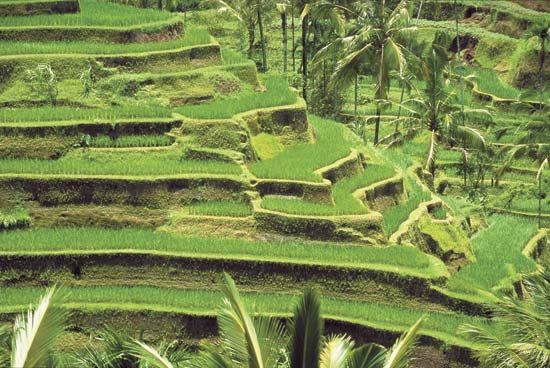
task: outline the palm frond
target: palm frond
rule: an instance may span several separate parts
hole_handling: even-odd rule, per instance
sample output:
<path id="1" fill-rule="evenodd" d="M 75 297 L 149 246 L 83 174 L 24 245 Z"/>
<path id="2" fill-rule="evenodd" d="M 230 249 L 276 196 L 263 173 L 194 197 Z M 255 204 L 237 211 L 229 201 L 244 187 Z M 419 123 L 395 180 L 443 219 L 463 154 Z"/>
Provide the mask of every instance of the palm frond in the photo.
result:
<path id="1" fill-rule="evenodd" d="M 371 344 L 366 344 L 358 348 L 354 349 L 349 360 L 347 368 L 383 368 L 384 363 L 387 351 L 387 349 L 377 344 L 369 343 Z"/>
<path id="2" fill-rule="evenodd" d="M 290 361 L 290 368 L 315 368 L 319 367 L 320 343 L 323 327 L 323 323 L 320 311 L 320 301 L 317 292 L 312 289 L 306 289 L 295 308 L 293 316 L 290 325 L 291 339 L 289 343 Z"/>
<path id="3" fill-rule="evenodd" d="M 253 319 L 253 321 L 263 358 L 264 366 L 269 367 L 275 366 L 280 354 L 280 348 L 281 343 L 285 337 L 285 329 L 283 324 L 278 319 L 265 316 L 258 316 Z"/>
<path id="4" fill-rule="evenodd" d="M 231 355 L 232 360 L 240 364 L 248 364 L 252 368 L 264 368 L 264 361 L 259 340 L 253 322 L 248 313 L 232 278 L 226 273 L 223 274 L 224 280 L 221 289 L 225 297 L 223 306 L 218 315 L 218 324 L 220 329 L 220 333 L 225 347 Z"/>
<path id="5" fill-rule="evenodd" d="M 324 345 L 322 350 L 320 354 L 320 362 L 319 364 L 320 368 L 345 368 L 354 344 L 350 337 L 346 336 L 334 336 L 329 339 Z"/>
<path id="6" fill-rule="evenodd" d="M 130 350 L 133 355 L 140 359 L 140 361 L 146 363 L 152 368 L 174 368 L 174 366 L 169 360 L 153 347 L 140 341 L 135 340 L 133 345 L 131 345 Z"/>
<path id="7" fill-rule="evenodd" d="M 17 316 L 14 326 L 12 345 L 12 356 L 11 363 L 12 367 L 36 367 L 44 364 L 48 357 L 57 339 L 65 330 L 65 324 L 68 314 L 67 309 L 63 308 L 55 304 L 60 302 L 59 295 L 55 287 L 48 290 L 45 295 L 41 298 L 36 308 L 29 307 L 27 313 Z"/>
<path id="8" fill-rule="evenodd" d="M 481 151 L 485 151 L 487 148 L 486 140 L 480 132 L 475 129 L 465 126 L 458 125 L 455 129 L 454 133 L 459 140 L 467 147 L 474 148 Z"/>
<path id="9" fill-rule="evenodd" d="M 431 134 L 430 147 L 428 152 L 428 156 L 426 162 L 426 170 L 433 174 L 435 170 L 436 164 L 436 135 L 434 130 Z"/>
<path id="10" fill-rule="evenodd" d="M 211 351 L 206 351 L 200 353 L 198 357 L 193 361 L 189 364 L 193 368 L 232 368 L 233 366 L 224 356 L 217 352 Z"/>
<path id="11" fill-rule="evenodd" d="M 416 342 L 418 332 L 425 318 L 421 317 L 409 330 L 404 333 L 390 349 L 385 360 L 383 368 L 403 368 L 407 367 L 411 355 L 412 349 Z"/>

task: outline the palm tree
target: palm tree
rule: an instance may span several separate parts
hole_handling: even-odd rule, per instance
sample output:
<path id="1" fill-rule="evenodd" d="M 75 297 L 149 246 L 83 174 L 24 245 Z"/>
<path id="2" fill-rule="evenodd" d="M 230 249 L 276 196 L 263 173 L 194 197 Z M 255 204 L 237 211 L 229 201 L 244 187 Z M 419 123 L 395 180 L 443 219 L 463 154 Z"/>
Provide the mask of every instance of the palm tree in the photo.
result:
<path id="1" fill-rule="evenodd" d="M 484 151 L 486 147 L 485 139 L 477 130 L 463 125 L 462 120 L 465 115 L 480 120 L 492 120 L 490 113 L 482 109 L 468 109 L 462 110 L 455 102 L 456 98 L 455 94 L 448 92 L 446 87 L 449 70 L 449 61 L 445 46 L 447 36 L 443 33 L 437 33 L 434 40 L 430 51 L 422 65 L 424 79 L 426 86 L 418 98 L 409 99 L 404 103 L 410 106 L 408 121 L 417 122 L 423 125 L 431 132 L 430 147 L 426 166 L 434 178 L 435 176 L 437 139 L 445 140 L 452 146 L 462 143 L 466 147 Z"/>
<path id="2" fill-rule="evenodd" d="M 252 59 L 254 54 L 255 36 L 255 29 L 258 22 L 258 11 L 257 7 L 258 3 L 256 0 L 206 0 L 204 4 L 213 4 L 219 7 L 219 10 L 229 14 L 239 21 L 240 25 L 248 32 L 248 48 L 247 53 L 249 59 Z"/>
<path id="3" fill-rule="evenodd" d="M 397 70 L 401 76 L 405 71 L 408 53 L 404 46 L 397 41 L 407 32 L 411 32 L 414 28 L 408 26 L 407 0 L 402 0 L 391 10 L 386 7 L 386 0 L 380 0 L 358 6 L 356 11 L 341 6 L 337 6 L 356 19 L 356 24 L 351 35 L 333 41 L 344 46 L 344 56 L 339 59 L 334 73 L 332 77 L 332 82 L 342 88 L 348 87 L 355 79 L 355 75 L 369 60 L 376 74 L 375 96 L 376 102 L 376 119 L 374 141 L 375 145 L 379 142 L 380 117 L 382 110 L 382 105 L 388 98 L 388 92 L 390 84 L 390 71 Z M 372 15 L 369 11 L 369 7 L 373 9 Z"/>
<path id="4" fill-rule="evenodd" d="M 288 11 L 289 5 L 286 3 L 277 3 L 276 6 L 281 18 L 282 41 L 283 55 L 283 72 L 286 73 L 288 68 Z"/>
<path id="5" fill-rule="evenodd" d="M 494 318 L 498 320 L 504 330 L 497 334 L 488 330 L 485 326 L 469 325 L 461 326 L 461 332 L 469 338 L 478 348 L 475 353 L 482 363 L 488 367 L 527 368 L 542 368 L 550 366 L 550 274 L 548 270 L 530 277 L 524 281 L 525 295 L 524 299 L 516 297 L 495 295 L 495 301 L 488 306 L 494 313 Z"/>
<path id="6" fill-rule="evenodd" d="M 400 338 L 394 346 L 388 350 L 376 344 L 369 344 L 356 347 L 353 341 L 347 336 L 336 336 L 325 339 L 323 335 L 323 321 L 321 317 L 321 305 L 319 296 L 314 290 L 306 289 L 295 307 L 290 323 L 290 337 L 288 343 L 288 362 L 282 364 L 279 343 L 285 340 L 285 330 L 282 324 L 276 319 L 264 317 L 252 317 L 248 314 L 233 280 L 229 275 L 225 274 L 222 289 L 225 297 L 223 306 L 218 316 L 218 324 L 222 341 L 221 352 L 214 350 L 203 352 L 197 363 L 197 368 L 225 368 L 246 366 L 252 368 L 263 368 L 274 367 L 277 362 L 279 367 L 298 368 L 391 368 L 404 367 L 408 359 L 422 320 L 420 320 Z"/>

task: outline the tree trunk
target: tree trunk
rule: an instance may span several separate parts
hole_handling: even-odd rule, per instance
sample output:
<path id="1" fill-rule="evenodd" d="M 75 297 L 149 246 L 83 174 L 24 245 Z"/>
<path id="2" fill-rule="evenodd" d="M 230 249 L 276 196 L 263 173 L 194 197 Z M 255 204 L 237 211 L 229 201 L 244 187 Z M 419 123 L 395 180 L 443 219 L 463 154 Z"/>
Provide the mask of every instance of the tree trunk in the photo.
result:
<path id="1" fill-rule="evenodd" d="M 292 43 L 291 41 L 292 50 L 291 54 L 292 60 L 292 67 L 294 73 L 296 70 L 296 66 L 295 53 L 296 49 L 295 42 L 295 24 L 294 7 L 292 7 L 291 12 L 291 17 L 292 15 L 291 21 Z"/>
<path id="2" fill-rule="evenodd" d="M 378 144 L 379 139 L 379 135 L 380 123 L 381 115 L 380 102 L 377 102 L 376 113 L 375 131 L 374 138 L 374 143 L 375 145 Z"/>
<path id="3" fill-rule="evenodd" d="M 255 33 L 254 26 L 249 26 L 248 31 L 248 57 L 249 59 L 253 59 L 254 51 Z"/>
<path id="4" fill-rule="evenodd" d="M 268 69 L 267 54 L 265 43 L 265 40 L 263 26 L 262 14 L 260 5 L 258 2 L 257 9 L 257 14 L 258 24 L 260 36 L 260 41 L 262 53 L 262 71 L 267 72 Z"/>
<path id="5" fill-rule="evenodd" d="M 541 46 L 539 56 L 539 74 L 541 74 L 543 70 L 545 61 L 545 52 L 546 54 L 545 47 L 545 42 L 548 35 L 546 31 L 542 31 L 541 36 L 540 34 Z"/>
<path id="6" fill-rule="evenodd" d="M 358 108 L 358 81 L 359 77 L 357 73 L 355 77 L 354 96 L 354 113 L 357 118 Z"/>
<path id="7" fill-rule="evenodd" d="M 307 58 L 308 48 L 308 27 L 309 15 L 306 14 L 302 20 L 302 33 L 301 37 L 302 49 L 302 64 L 303 86 L 303 90 L 302 92 L 304 100 L 307 102 L 307 93 L 308 71 L 307 62 L 308 56 Z"/>
<path id="8" fill-rule="evenodd" d="M 285 73 L 287 72 L 288 64 L 288 45 L 287 18 L 287 14 L 285 9 L 285 12 L 281 13 L 281 22 L 283 34 L 283 41 L 282 39 L 283 47 L 283 72 Z"/>
<path id="9" fill-rule="evenodd" d="M 163 2 L 162 0 L 158 0 L 157 2 L 157 6 L 159 10 L 162 10 L 163 6 Z"/>

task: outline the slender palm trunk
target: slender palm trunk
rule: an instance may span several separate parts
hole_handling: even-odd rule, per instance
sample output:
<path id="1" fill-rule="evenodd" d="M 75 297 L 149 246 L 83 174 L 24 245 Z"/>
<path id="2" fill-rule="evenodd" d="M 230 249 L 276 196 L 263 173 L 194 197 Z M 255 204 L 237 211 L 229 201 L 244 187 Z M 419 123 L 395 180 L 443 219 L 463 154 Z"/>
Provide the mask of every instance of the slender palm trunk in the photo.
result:
<path id="1" fill-rule="evenodd" d="M 460 46 L 459 25 L 457 1 L 457 0 L 454 1 L 455 13 L 456 35 L 457 51 L 457 61 L 459 64 L 460 60 Z M 461 123 L 464 127 L 464 83 L 461 72 L 459 72 L 460 79 L 461 99 Z"/>
<path id="2" fill-rule="evenodd" d="M 260 36 L 260 41 L 262 53 L 262 71 L 266 72 L 268 71 L 267 52 L 265 42 L 262 14 L 260 4 L 258 4 L 257 7 L 257 14 L 258 24 Z"/>
<path id="3" fill-rule="evenodd" d="M 545 62 L 546 55 L 545 46 L 546 40 L 548 36 L 547 31 L 542 31 L 540 37 L 541 45 L 539 55 L 539 74 L 541 74 L 543 70 Z"/>
<path id="4" fill-rule="evenodd" d="M 295 42 L 295 23 L 294 8 L 292 5 L 291 14 L 291 29 L 292 37 L 291 44 L 292 52 L 291 50 L 292 64 L 292 69 L 294 73 L 296 70 L 296 64 L 295 53 L 296 49 Z"/>
<path id="5" fill-rule="evenodd" d="M 287 21 L 287 14 L 285 9 L 285 12 L 281 13 L 281 23 L 283 35 L 283 41 L 282 39 L 283 47 L 283 72 L 286 73 L 288 68 L 288 42 Z"/>
<path id="6" fill-rule="evenodd" d="M 377 102 L 376 113 L 375 131 L 374 138 L 374 143 L 375 145 L 378 144 L 379 138 L 380 121 L 381 117 L 381 113 L 380 102 Z"/>
<path id="7" fill-rule="evenodd" d="M 307 102 L 307 93 L 308 71 L 308 56 L 307 58 L 308 50 L 308 27 L 309 15 L 305 14 L 302 20 L 302 33 L 301 37 L 302 45 L 302 66 L 303 84 L 303 88 L 302 92 L 304 100 Z"/>
<path id="8" fill-rule="evenodd" d="M 254 27 L 253 25 L 249 25 L 248 30 L 248 57 L 249 59 L 253 59 L 254 53 L 255 33 Z"/>
<path id="9" fill-rule="evenodd" d="M 157 2 L 157 6 L 159 10 L 162 10 L 163 8 L 163 2 L 162 0 L 158 0 Z"/>
<path id="10" fill-rule="evenodd" d="M 357 73 L 355 77 L 354 96 L 354 113 L 357 118 L 358 108 L 358 82 L 359 76 Z"/>

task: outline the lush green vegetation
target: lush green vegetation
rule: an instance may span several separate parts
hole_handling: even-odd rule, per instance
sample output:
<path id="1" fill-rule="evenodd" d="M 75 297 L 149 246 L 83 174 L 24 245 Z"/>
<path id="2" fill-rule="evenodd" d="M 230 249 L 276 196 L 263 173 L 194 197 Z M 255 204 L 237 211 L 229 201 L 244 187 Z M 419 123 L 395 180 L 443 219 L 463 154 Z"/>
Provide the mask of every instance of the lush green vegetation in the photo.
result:
<path id="1" fill-rule="evenodd" d="M 168 51 L 180 48 L 209 44 L 213 42 L 211 37 L 204 29 L 198 28 L 188 28 L 182 37 L 172 40 L 161 42 L 133 43 L 119 44 L 112 44 L 77 41 L 68 43 L 59 41 L 41 42 L 11 41 L 0 41 L 0 47 L 3 51 L 3 56 L 8 57 L 19 55 L 60 54 L 108 55 L 141 53 L 159 51 Z"/>
<path id="2" fill-rule="evenodd" d="M 140 147 L 155 147 L 168 146 L 172 144 L 174 140 L 172 137 L 165 135 L 131 135 L 127 136 L 123 136 L 115 138 L 112 138 L 108 136 L 101 136 L 91 137 L 89 145 L 90 147 L 107 148 L 117 148 Z"/>
<path id="3" fill-rule="evenodd" d="M 139 151 L 127 152 L 120 154 L 116 152 L 96 151 L 83 149 L 73 151 L 56 160 L 12 159 L 1 160 L 0 174 L 37 174 L 60 175 L 109 175 L 128 176 L 151 175 L 171 175 L 195 173 L 200 174 L 228 174 L 237 175 L 241 173 L 241 168 L 236 164 L 231 162 L 192 160 L 186 160 L 182 151 L 176 149 L 161 152 Z"/>
<path id="4" fill-rule="evenodd" d="M 144 24 L 165 21 L 172 18 L 169 13 L 163 12 L 153 9 L 138 9 L 121 5 L 111 2 L 105 2 L 97 0 L 80 0 L 80 12 L 72 14 L 36 15 L 28 17 L 2 17 L 1 27 L 49 26 L 78 27 L 120 27 L 141 25 Z"/>
<path id="5" fill-rule="evenodd" d="M 13 253 L 84 252 L 117 251 L 154 252 L 186 256 L 198 256 L 243 259 L 261 259 L 266 261 L 331 264 L 346 267 L 372 268 L 389 271 L 411 272 L 420 277 L 439 277 L 443 271 L 430 257 L 413 248 L 401 246 L 382 248 L 362 247 L 333 244 L 298 242 L 275 242 L 275 243 L 201 237 L 186 237 L 139 229 L 112 230 L 96 228 L 59 228 L 55 229 L 32 229 L 25 231 L 14 231 L 7 233 L 0 233 L 0 251 Z"/>
<path id="6" fill-rule="evenodd" d="M 228 119 L 239 113 L 262 108 L 289 105 L 295 103 L 297 99 L 295 94 L 289 89 L 285 79 L 279 76 L 270 76 L 265 78 L 264 82 L 266 90 L 265 92 L 246 92 L 236 96 L 218 99 L 212 102 L 198 105 L 187 105 L 173 110 L 187 117 L 202 119 Z"/>
<path id="7" fill-rule="evenodd" d="M 321 181 L 321 176 L 313 172 L 346 156 L 350 153 L 350 145 L 353 140 L 351 133 L 343 126 L 332 121 L 319 118 L 315 116 L 310 116 L 310 120 L 315 132 L 315 142 L 311 143 L 294 145 L 270 159 L 258 162 L 252 165 L 251 170 L 253 174 L 260 178 L 286 179 L 312 181 Z"/>
<path id="8" fill-rule="evenodd" d="M 310 202 L 295 198 L 271 196 L 267 196 L 262 199 L 262 207 L 266 209 L 282 212 L 307 215 L 335 215 L 358 214 L 369 212 L 368 208 L 362 203 L 360 199 L 353 196 L 353 193 L 357 190 L 388 178 L 395 174 L 394 170 L 391 166 L 380 164 L 368 164 L 364 173 L 347 178 L 342 179 L 335 184 L 332 189 L 332 195 L 334 202 L 334 206 L 323 204 Z"/>
<path id="9" fill-rule="evenodd" d="M 449 280 L 449 286 L 450 290 L 476 294 L 477 290 L 494 291 L 504 287 L 510 287 L 511 281 L 517 279 L 520 274 L 530 273 L 536 271 L 536 265 L 533 260 L 520 253 L 527 242 L 536 232 L 536 225 L 534 221 L 508 216 L 496 215 L 490 218 L 490 226 L 476 234 L 472 239 L 473 250 L 477 261 L 464 267 Z"/>
<path id="10" fill-rule="evenodd" d="M 189 212 L 191 215 L 208 216 L 221 216 L 240 217 L 244 217 L 252 215 L 252 210 L 250 204 L 244 202 L 228 201 L 209 201 L 207 202 L 200 202 L 193 204 L 188 207 Z"/>

